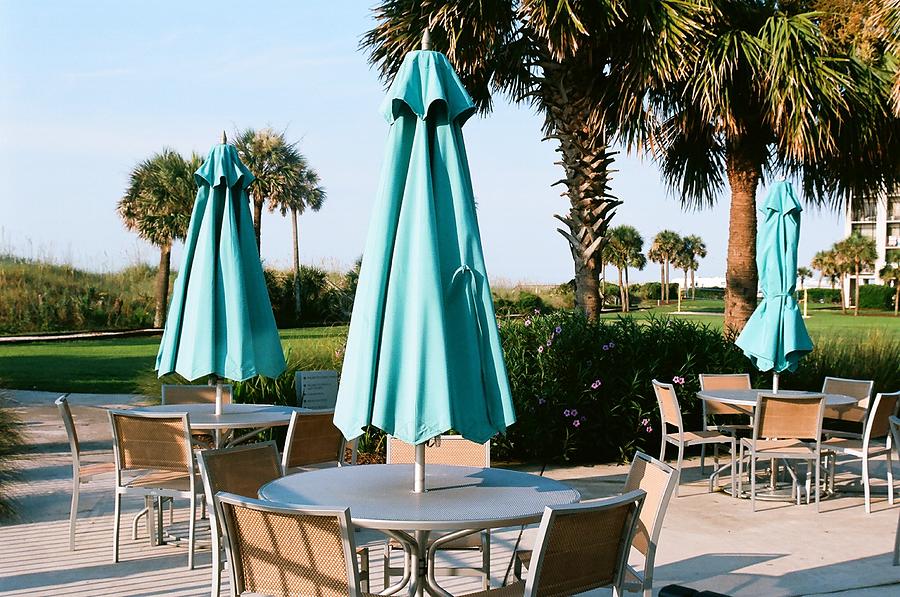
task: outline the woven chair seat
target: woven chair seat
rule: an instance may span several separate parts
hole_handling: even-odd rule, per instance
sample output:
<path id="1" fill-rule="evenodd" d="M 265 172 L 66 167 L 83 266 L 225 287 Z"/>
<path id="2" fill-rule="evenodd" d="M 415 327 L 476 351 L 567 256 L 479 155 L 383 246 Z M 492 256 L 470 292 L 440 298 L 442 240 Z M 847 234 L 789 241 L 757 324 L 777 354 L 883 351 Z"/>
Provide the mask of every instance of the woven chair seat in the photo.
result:
<path id="1" fill-rule="evenodd" d="M 524 580 L 498 588 L 472 593 L 467 593 L 462 597 L 507 597 L 520 596 L 524 594 L 525 584 Z"/>
<path id="2" fill-rule="evenodd" d="M 185 473 L 170 471 L 155 471 L 138 477 L 128 482 L 125 486 L 131 488 L 154 488 L 178 491 L 190 491 L 190 481 L 189 476 Z M 203 493 L 203 486 L 199 475 L 195 475 L 195 490 L 199 493 Z"/>
<path id="3" fill-rule="evenodd" d="M 727 435 L 714 430 L 701 431 L 684 431 L 683 436 L 686 445 L 691 445 L 707 443 L 730 443 L 733 439 L 731 435 Z M 677 443 L 679 439 L 679 433 L 670 433 L 666 436 Z"/>
<path id="4" fill-rule="evenodd" d="M 833 438 L 822 442 L 823 450 L 827 449 L 842 454 L 855 455 L 861 458 L 865 453 L 863 446 L 863 442 L 860 440 L 845 438 Z M 879 444 L 873 445 L 869 444 L 868 455 L 871 457 L 880 455 L 889 451 L 885 444 Z"/>
<path id="5" fill-rule="evenodd" d="M 788 457 L 807 457 L 811 459 L 815 459 L 815 450 L 808 444 L 802 441 L 794 439 L 787 439 L 785 440 L 760 440 L 756 442 L 755 453 L 759 454 Z M 751 439 L 746 438 L 741 441 L 745 447 L 750 448 L 754 445 Z"/>
<path id="6" fill-rule="evenodd" d="M 79 469 L 79 479 L 85 479 L 97 475 L 115 472 L 115 464 L 111 462 L 103 462 L 105 463 L 100 463 L 81 465 Z"/>

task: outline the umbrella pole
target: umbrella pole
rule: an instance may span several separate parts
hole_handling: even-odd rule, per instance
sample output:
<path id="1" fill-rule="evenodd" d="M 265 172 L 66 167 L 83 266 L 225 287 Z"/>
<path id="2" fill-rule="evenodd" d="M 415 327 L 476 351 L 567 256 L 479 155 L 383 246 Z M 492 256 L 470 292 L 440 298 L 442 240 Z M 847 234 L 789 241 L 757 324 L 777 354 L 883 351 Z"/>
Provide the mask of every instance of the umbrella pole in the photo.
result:
<path id="1" fill-rule="evenodd" d="M 414 493 L 425 493 L 425 442 L 415 445 L 415 466 Z"/>
<path id="2" fill-rule="evenodd" d="M 773 374 L 773 393 L 778 393 L 779 387 L 779 379 L 780 375 L 777 372 Z"/>

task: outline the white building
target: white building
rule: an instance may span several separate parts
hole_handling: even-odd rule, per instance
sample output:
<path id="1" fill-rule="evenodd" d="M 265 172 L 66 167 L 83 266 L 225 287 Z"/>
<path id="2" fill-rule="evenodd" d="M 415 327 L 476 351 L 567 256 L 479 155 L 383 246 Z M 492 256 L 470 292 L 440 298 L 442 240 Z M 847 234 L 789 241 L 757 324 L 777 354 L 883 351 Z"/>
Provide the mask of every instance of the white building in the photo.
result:
<path id="1" fill-rule="evenodd" d="M 848 236 L 855 232 L 875 240 L 877 251 L 877 259 L 873 269 L 861 273 L 861 284 L 882 283 L 877 272 L 888 263 L 900 263 L 900 191 L 889 194 L 882 194 L 878 196 L 853 198 L 848 209 L 848 216 L 845 223 L 845 235 Z M 849 296 L 852 296 L 856 280 L 850 275 L 845 286 Z"/>

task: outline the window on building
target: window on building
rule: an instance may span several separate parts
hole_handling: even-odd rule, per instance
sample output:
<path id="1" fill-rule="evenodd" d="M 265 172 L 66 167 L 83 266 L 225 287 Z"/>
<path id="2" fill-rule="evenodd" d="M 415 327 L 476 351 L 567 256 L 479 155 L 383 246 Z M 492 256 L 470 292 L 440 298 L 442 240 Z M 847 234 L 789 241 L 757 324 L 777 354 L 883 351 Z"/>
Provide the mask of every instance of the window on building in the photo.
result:
<path id="1" fill-rule="evenodd" d="M 887 231 L 886 246 L 890 248 L 900 248 L 900 222 L 896 223 L 889 223 L 887 226 Z"/>
<path id="2" fill-rule="evenodd" d="M 877 197 L 853 197 L 851 207 L 851 220 L 855 222 L 875 222 L 877 213 Z"/>
<path id="3" fill-rule="evenodd" d="M 900 194 L 892 194 L 887 196 L 887 220 L 900 222 Z"/>
<path id="4" fill-rule="evenodd" d="M 875 223 L 862 223 L 864 224 L 853 223 L 851 229 L 851 233 L 857 233 L 864 237 L 875 239 Z"/>

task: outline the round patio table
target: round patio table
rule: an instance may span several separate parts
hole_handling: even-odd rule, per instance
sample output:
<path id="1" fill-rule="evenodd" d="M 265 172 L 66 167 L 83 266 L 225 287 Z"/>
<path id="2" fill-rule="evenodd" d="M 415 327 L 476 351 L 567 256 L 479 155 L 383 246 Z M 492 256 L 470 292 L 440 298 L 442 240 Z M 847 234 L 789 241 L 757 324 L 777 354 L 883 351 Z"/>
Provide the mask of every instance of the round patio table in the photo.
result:
<path id="1" fill-rule="evenodd" d="M 759 394 L 773 394 L 783 396 L 794 396 L 799 397 L 821 395 L 821 392 L 815 392 L 791 390 L 780 390 L 776 393 L 769 389 L 722 389 L 718 390 L 702 390 L 697 393 L 698 397 L 705 401 L 721 402 L 736 407 L 752 417 L 754 409 L 758 401 Z M 769 491 L 757 495 L 758 499 L 768 499 L 780 501 L 792 501 L 792 497 L 776 487 L 775 469 L 773 466 Z M 857 399 L 842 394 L 825 394 L 825 402 L 826 406 L 838 409 L 851 406 L 857 404 Z M 737 496 L 743 498 L 749 496 L 743 493 Z"/>
<path id="2" fill-rule="evenodd" d="M 222 432 L 237 429 L 252 429 L 252 433 L 227 441 L 228 446 L 236 444 L 254 435 L 261 429 L 289 425 L 292 413 L 304 409 L 284 406 L 257 404 L 231 404 L 223 405 L 223 412 L 219 415 L 215 415 L 215 405 L 211 403 L 197 403 L 193 404 L 170 404 L 139 407 L 131 409 L 136 412 L 154 412 L 188 413 L 191 430 L 206 430 L 215 432 L 216 447 L 220 447 Z"/>
<path id="3" fill-rule="evenodd" d="M 362 465 L 319 470 L 290 475 L 267 483 L 259 491 L 259 498 L 298 506 L 349 507 L 354 526 L 380 530 L 404 544 L 410 564 L 406 569 L 415 573 L 389 589 L 386 594 L 395 594 L 408 584 L 410 594 L 421 594 L 423 589 L 432 594 L 447 595 L 427 573 L 426 552 L 431 531 L 455 531 L 466 534 L 484 529 L 529 524 L 540 520 L 546 506 L 576 503 L 582 498 L 577 490 L 552 479 L 505 469 L 431 465 L 426 467 L 426 493 L 412 492 L 414 474 L 413 465 Z"/>

